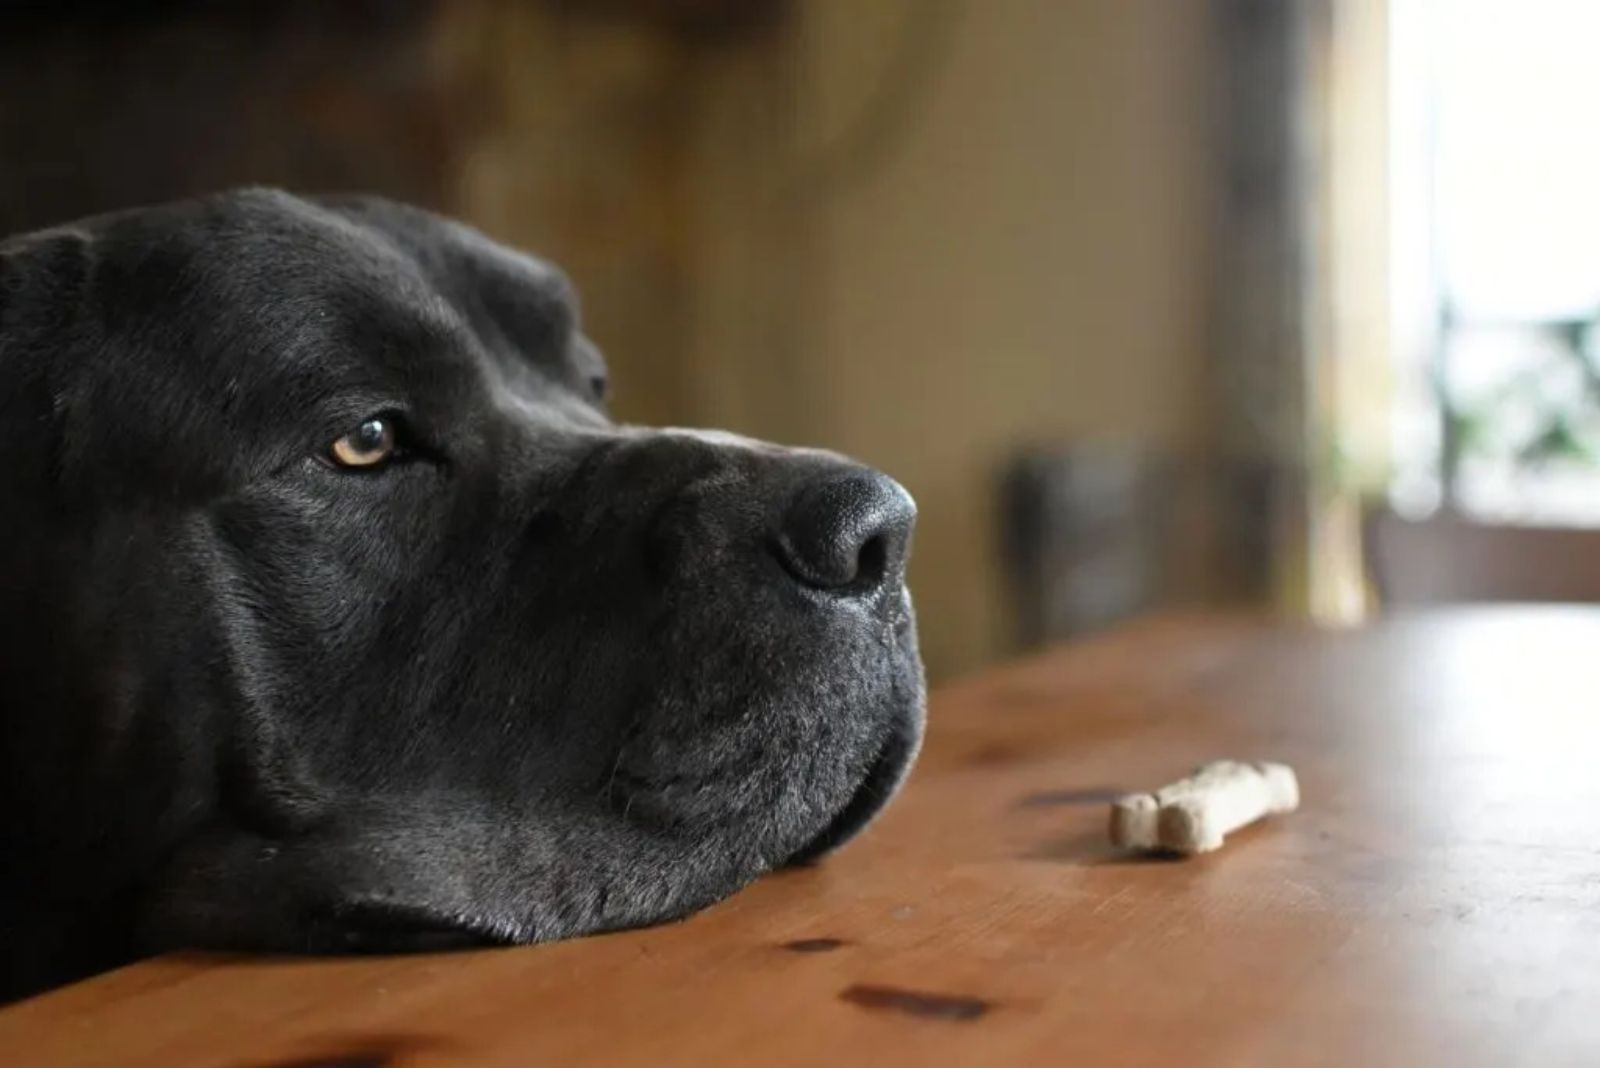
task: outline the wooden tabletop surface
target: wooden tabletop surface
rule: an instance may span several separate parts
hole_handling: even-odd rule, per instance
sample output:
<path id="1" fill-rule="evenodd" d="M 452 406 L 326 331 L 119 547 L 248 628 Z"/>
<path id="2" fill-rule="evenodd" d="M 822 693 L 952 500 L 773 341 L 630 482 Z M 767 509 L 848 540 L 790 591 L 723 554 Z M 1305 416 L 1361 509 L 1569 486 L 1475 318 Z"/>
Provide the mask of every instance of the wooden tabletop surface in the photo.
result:
<path id="1" fill-rule="evenodd" d="M 292 959 L 162 958 L 0 1010 L 0 1063 L 25 1067 L 421 1068 L 425 1066 L 1063 1064 L 1600 1065 L 1600 610 L 1505 609 L 1419 617 L 1343 634 L 1198 618 L 1157 620 L 996 671 L 934 697 L 926 754 L 905 793 L 867 835 L 818 868 L 779 874 L 687 923 L 548 946 L 408 958 Z M 1185 862 L 1119 857 L 1104 841 L 1108 799 L 1122 790 L 1154 787 L 1215 756 L 1288 760 L 1301 772 L 1302 811 L 1239 833 L 1221 852 Z"/>

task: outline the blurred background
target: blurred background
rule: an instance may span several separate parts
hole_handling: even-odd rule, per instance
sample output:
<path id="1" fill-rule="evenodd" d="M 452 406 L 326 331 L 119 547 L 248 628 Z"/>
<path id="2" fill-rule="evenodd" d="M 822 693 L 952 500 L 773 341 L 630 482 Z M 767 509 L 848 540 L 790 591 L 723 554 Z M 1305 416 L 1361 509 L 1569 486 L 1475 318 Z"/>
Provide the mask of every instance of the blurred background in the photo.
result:
<path id="1" fill-rule="evenodd" d="M 614 367 L 617 415 L 633 422 L 712 426 L 851 452 L 901 478 L 922 504 L 913 576 L 930 673 L 937 679 L 1160 607 L 1221 606 L 1350 622 L 1394 607 L 1443 601 L 1600 599 L 1600 271 L 1600 129 L 1588 114 L 1600 4 L 1585 0 L 335 0 L 211 3 L 0 3 L 0 233 L 239 184 L 381 192 L 455 215 L 563 264 L 583 292 L 587 325 Z"/>

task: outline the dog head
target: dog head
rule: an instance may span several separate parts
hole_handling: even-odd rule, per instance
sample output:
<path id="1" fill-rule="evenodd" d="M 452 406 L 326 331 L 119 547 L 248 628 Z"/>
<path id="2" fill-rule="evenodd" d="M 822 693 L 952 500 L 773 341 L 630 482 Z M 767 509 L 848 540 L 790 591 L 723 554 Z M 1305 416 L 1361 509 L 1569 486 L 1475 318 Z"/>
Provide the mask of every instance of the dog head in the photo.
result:
<path id="1" fill-rule="evenodd" d="M 559 272 L 450 221 L 381 201 L 248 191 L 96 219 L 0 244 L 0 712 L 0 925 L 22 986 L 177 945 L 317 952 L 543 940 L 676 918 L 718 900 L 771 868 L 824 853 L 866 824 L 900 784 L 921 739 L 923 683 L 903 574 L 915 508 L 896 482 L 839 457 L 719 434 L 616 426 L 605 413 L 606 373 Z"/>

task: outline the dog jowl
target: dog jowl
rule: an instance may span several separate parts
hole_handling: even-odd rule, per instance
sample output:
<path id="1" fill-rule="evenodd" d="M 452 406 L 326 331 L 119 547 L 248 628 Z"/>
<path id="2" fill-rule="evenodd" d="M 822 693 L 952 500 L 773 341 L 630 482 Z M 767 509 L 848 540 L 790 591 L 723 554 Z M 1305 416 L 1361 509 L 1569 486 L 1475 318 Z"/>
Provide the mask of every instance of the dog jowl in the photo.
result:
<path id="1" fill-rule="evenodd" d="M 783 448 L 726 434 L 619 427 L 605 414 L 606 369 L 580 329 L 569 287 L 553 268 L 430 214 L 371 199 L 306 199 L 256 190 L 92 219 L 0 243 L 0 945 L 0 983 L 13 995 L 164 948 L 202 947 L 324 953 L 545 940 L 681 917 L 727 895 L 769 869 L 822 854 L 857 832 L 891 798 L 921 737 L 923 684 L 904 572 L 915 508 L 891 478 L 827 452 Z"/>

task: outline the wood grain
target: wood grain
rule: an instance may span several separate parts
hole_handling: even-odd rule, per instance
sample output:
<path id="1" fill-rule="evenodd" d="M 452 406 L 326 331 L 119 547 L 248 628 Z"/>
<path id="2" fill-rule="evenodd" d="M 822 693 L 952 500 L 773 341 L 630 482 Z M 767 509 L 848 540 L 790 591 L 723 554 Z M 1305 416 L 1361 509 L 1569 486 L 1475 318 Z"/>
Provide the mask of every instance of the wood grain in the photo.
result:
<path id="1" fill-rule="evenodd" d="M 865 838 L 820 866 L 774 876 L 685 924 L 542 947 L 403 958 L 273 960 L 168 956 L 0 1011 L 0 1063 L 31 1066 L 287 1066 L 897 1064 L 1600 1064 L 1600 714 L 1592 682 L 1600 644 L 1600 611 L 1579 609 L 1503 609 L 1402 619 L 1360 632 L 1324 633 L 1202 618 L 1161 620 L 1016 665 L 937 695 L 927 753 L 905 794 Z M 1105 843 L 1106 800 L 1118 790 L 1157 785 L 1214 755 L 1288 760 L 1301 772 L 1302 811 L 1238 833 L 1219 854 L 1178 862 L 1119 857 Z"/>

